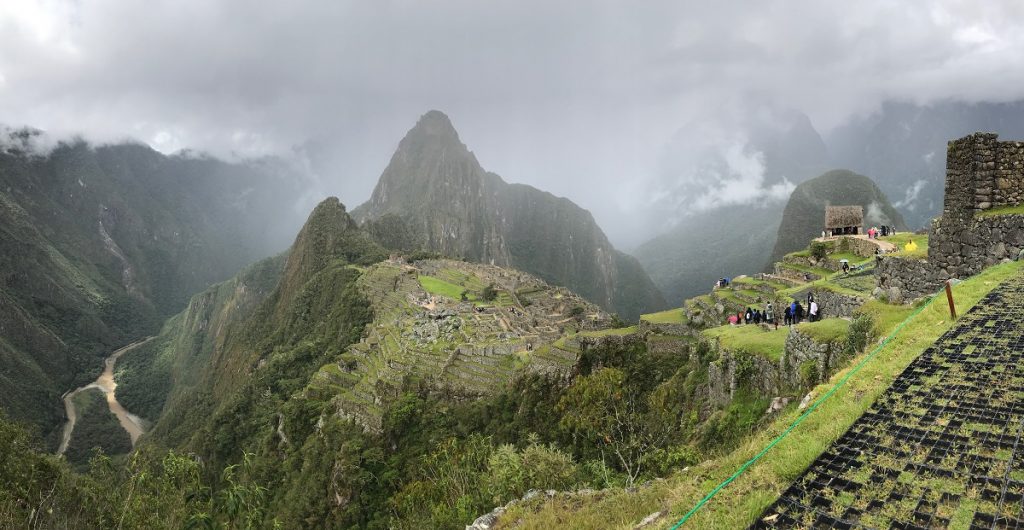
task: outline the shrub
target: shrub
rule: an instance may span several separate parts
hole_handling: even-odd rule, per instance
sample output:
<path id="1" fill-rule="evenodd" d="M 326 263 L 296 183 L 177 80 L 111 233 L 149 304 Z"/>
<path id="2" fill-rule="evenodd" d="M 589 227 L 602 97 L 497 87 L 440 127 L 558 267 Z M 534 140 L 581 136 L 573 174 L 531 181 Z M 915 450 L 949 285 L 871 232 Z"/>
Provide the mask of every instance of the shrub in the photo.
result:
<path id="1" fill-rule="evenodd" d="M 871 332 L 874 326 L 874 322 L 871 316 L 861 313 L 851 323 L 849 329 L 846 342 L 843 353 L 847 356 L 851 356 L 863 350 L 869 341 Z"/>
<path id="2" fill-rule="evenodd" d="M 810 253 L 816 260 L 820 261 L 825 259 L 827 255 L 828 249 L 828 245 L 822 242 L 813 242 L 810 246 Z"/>
<path id="3" fill-rule="evenodd" d="M 552 489 L 561 490 L 570 489 L 577 481 L 578 472 L 577 467 L 571 456 L 559 450 L 552 445 L 541 445 L 536 435 L 530 435 L 530 445 L 518 452 L 513 445 L 507 444 L 499 446 L 491 455 L 488 461 L 488 474 L 489 489 L 496 504 L 503 504 L 522 495 L 530 489 Z"/>

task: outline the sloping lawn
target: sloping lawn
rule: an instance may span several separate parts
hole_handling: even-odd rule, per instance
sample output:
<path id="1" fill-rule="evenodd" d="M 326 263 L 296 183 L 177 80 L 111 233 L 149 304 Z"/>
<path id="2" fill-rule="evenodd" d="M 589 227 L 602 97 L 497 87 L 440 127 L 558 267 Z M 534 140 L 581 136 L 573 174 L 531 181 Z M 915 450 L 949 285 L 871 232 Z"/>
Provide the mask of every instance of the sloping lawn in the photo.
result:
<path id="1" fill-rule="evenodd" d="M 757 325 L 728 325 L 701 331 L 705 336 L 717 338 L 723 348 L 740 351 L 765 357 L 773 361 L 778 361 L 783 354 L 785 341 L 788 331 L 787 327 L 782 326 L 777 330 L 768 331 Z"/>
<path id="2" fill-rule="evenodd" d="M 804 334 L 809 336 L 817 342 L 822 343 L 838 342 L 845 339 L 848 333 L 850 322 L 841 318 L 829 318 L 814 322 L 805 322 L 797 325 L 797 330 Z"/>
<path id="3" fill-rule="evenodd" d="M 587 337 L 623 336 L 638 332 L 638 326 L 629 326 L 631 327 L 619 328 L 613 328 L 595 331 L 588 331 L 580 332 L 579 335 Z"/>
<path id="4" fill-rule="evenodd" d="M 677 308 L 659 312 L 641 315 L 641 320 L 649 322 L 653 324 L 679 324 L 684 323 L 686 319 L 682 308 Z"/>
<path id="5" fill-rule="evenodd" d="M 460 300 L 462 293 L 467 290 L 462 287 L 445 281 L 435 277 L 424 275 L 420 275 L 418 278 L 420 284 L 428 293 L 447 297 L 456 300 Z"/>
<path id="6" fill-rule="evenodd" d="M 889 255 L 918 259 L 923 259 L 927 257 L 928 247 L 928 236 L 924 234 L 914 234 L 909 232 L 905 232 L 892 236 L 881 237 L 880 240 L 889 242 L 897 246 L 898 250 Z M 906 251 L 905 247 L 911 240 L 917 245 L 917 249 L 910 251 Z"/>

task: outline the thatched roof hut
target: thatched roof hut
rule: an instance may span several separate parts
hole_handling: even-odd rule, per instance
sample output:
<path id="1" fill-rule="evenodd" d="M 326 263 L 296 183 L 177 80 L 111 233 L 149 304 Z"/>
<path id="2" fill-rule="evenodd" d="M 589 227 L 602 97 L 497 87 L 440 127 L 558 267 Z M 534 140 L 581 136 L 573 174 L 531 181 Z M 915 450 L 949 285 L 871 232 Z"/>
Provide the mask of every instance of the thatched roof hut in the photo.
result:
<path id="1" fill-rule="evenodd" d="M 837 231 L 848 230 L 854 228 L 859 229 L 863 224 L 864 219 L 863 214 L 863 207 L 858 205 L 852 206 L 830 206 L 826 207 L 825 216 L 825 229 L 831 231 Z"/>

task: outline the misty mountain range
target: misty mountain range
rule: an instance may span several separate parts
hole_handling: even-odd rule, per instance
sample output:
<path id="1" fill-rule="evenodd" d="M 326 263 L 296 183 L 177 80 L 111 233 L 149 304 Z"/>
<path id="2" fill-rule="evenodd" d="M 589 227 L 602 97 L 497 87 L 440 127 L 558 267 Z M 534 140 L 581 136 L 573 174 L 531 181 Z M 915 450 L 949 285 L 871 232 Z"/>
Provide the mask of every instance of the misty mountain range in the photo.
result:
<path id="1" fill-rule="evenodd" d="M 778 113 L 774 125 L 755 128 L 746 149 L 761 154 L 761 189 L 783 186 L 788 190 L 831 169 L 845 169 L 870 177 L 890 204 L 902 215 L 909 229 L 925 228 L 931 218 L 941 213 L 945 168 L 946 141 L 977 131 L 994 131 L 1007 139 L 1024 137 L 1024 102 L 1001 104 L 948 102 L 927 106 L 904 103 L 887 103 L 875 114 L 853 120 L 823 136 L 816 131 L 808 119 L 800 113 Z M 718 278 L 751 272 L 770 264 L 769 256 L 777 258 L 779 253 L 773 251 L 787 201 L 760 195 L 733 204 L 723 197 L 721 206 L 682 216 L 678 224 L 637 247 L 634 252 L 671 304 L 702 292 Z M 800 233 L 815 233 L 821 227 L 809 227 Z M 675 201 L 685 205 L 688 197 L 680 196 Z M 782 247 L 795 250 L 792 242 Z M 690 186 L 689 193 L 702 188 Z"/>

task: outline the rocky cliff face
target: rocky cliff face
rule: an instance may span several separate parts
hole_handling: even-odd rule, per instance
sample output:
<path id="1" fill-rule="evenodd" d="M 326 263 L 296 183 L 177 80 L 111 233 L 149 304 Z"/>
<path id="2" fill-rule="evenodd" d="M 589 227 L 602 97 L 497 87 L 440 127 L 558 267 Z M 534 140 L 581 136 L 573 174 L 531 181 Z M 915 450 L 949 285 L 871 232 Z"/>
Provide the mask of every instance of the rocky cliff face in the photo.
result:
<path id="1" fill-rule="evenodd" d="M 829 205 L 861 205 L 864 210 L 864 222 L 866 227 L 883 225 L 895 226 L 900 230 L 907 230 L 903 217 L 890 203 L 887 197 L 870 178 L 847 170 L 832 170 L 799 185 L 792 193 L 783 213 L 783 217 L 778 229 L 778 236 L 769 264 L 781 260 L 785 254 L 805 248 L 809 240 L 819 236 L 824 227 L 825 208 Z"/>
<path id="2" fill-rule="evenodd" d="M 511 266 L 533 273 L 552 283 L 565 286 L 625 318 L 636 318 L 641 314 L 664 307 L 664 299 L 636 260 L 615 250 L 590 213 L 564 198 L 557 197 L 529 186 L 506 183 L 497 175 L 485 171 L 462 142 L 447 116 L 436 110 L 424 115 L 402 140 L 368 202 L 352 212 L 360 222 L 382 219 L 391 215 L 399 217 L 411 226 L 411 232 L 418 234 L 422 247 L 453 257 L 502 266 Z"/>

